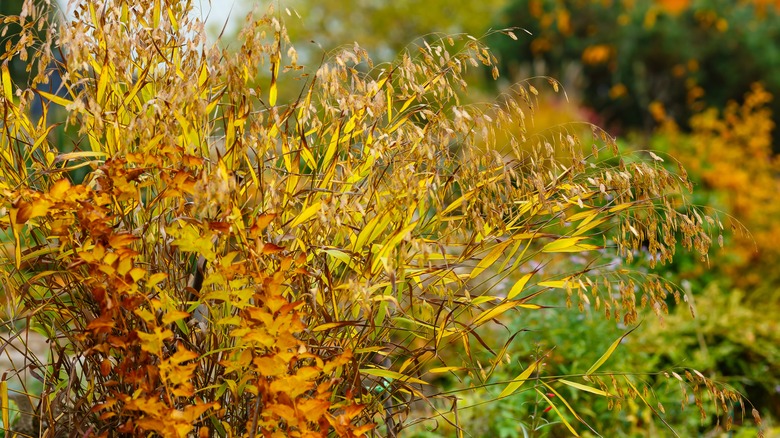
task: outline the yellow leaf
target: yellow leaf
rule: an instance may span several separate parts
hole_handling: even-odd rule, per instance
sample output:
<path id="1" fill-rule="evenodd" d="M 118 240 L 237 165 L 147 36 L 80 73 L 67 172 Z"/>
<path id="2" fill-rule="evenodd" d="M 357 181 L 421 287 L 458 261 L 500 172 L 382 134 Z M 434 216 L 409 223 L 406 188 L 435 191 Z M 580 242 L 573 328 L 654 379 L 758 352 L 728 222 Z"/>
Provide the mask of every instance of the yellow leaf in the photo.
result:
<path id="1" fill-rule="evenodd" d="M 470 278 L 475 278 L 486 269 L 490 266 L 494 264 L 503 253 L 505 249 L 513 240 L 507 240 L 498 244 L 492 249 L 488 255 L 483 258 L 470 273 Z"/>
<path id="2" fill-rule="evenodd" d="M 167 9 L 167 13 L 169 18 L 171 22 L 172 27 L 174 31 L 174 32 L 178 32 L 179 26 L 178 22 L 176 18 L 176 14 L 169 6 Z"/>
<path id="3" fill-rule="evenodd" d="M 317 202 L 306 208 L 294 219 L 290 225 L 291 228 L 294 228 L 300 225 L 310 219 L 320 211 L 321 207 L 321 202 Z"/>
<path id="4" fill-rule="evenodd" d="M 173 332 L 168 329 L 163 330 L 162 328 L 156 327 L 153 333 L 136 332 L 141 340 L 141 349 L 150 353 L 160 355 L 162 351 L 163 342 L 173 336 Z"/>
<path id="5" fill-rule="evenodd" d="M 271 82 L 269 90 L 269 103 L 272 107 L 276 104 L 278 93 L 278 89 L 277 80 L 281 61 L 277 54 L 276 58 L 272 62 L 272 68 L 271 66 L 272 73 Z"/>
<path id="6" fill-rule="evenodd" d="M 581 241 L 585 239 L 585 237 L 572 237 L 568 238 L 560 238 L 551 242 L 547 244 L 542 248 L 542 252 L 566 252 L 570 248 L 577 244 Z"/>
<path id="7" fill-rule="evenodd" d="M 49 100 L 61 106 L 65 107 L 73 103 L 71 101 L 66 99 L 59 96 L 38 90 L 36 90 L 37 93 Z"/>
<path id="8" fill-rule="evenodd" d="M 336 153 L 340 135 L 341 125 L 337 123 L 335 130 L 335 132 L 332 137 L 327 148 L 322 164 L 322 169 L 327 169 L 330 165 L 332 160 Z"/>
<path id="9" fill-rule="evenodd" d="M 479 183 L 476 188 L 464 194 L 454 201 L 440 213 L 442 217 L 459 207 L 465 202 L 467 201 L 477 193 L 480 188 L 494 183 L 499 180 L 504 178 L 503 172 L 485 180 Z M 501 169 L 496 168 L 492 168 L 485 172 L 490 173 L 497 171 Z"/>
<path id="10" fill-rule="evenodd" d="M 356 321 L 337 321 L 339 322 L 334 322 L 321 324 L 313 328 L 311 332 L 317 332 L 326 331 L 334 328 L 338 328 L 346 326 L 355 326 L 360 324 Z"/>
<path id="11" fill-rule="evenodd" d="M 604 391 L 593 387 L 578 383 L 563 379 L 558 379 L 559 382 L 577 389 L 606 397 L 609 397 L 610 395 Z"/>
<path id="12" fill-rule="evenodd" d="M 153 5 L 152 18 L 152 27 L 154 28 L 158 28 L 160 23 L 161 8 L 161 4 L 160 0 L 155 0 Z"/>
<path id="13" fill-rule="evenodd" d="M 104 158 L 108 157 L 108 153 L 101 151 L 79 151 L 77 152 L 62 153 L 57 155 L 57 161 L 66 161 L 78 159 L 95 158 Z"/>
<path id="14" fill-rule="evenodd" d="M 355 244 L 352 251 L 362 251 L 365 245 L 373 242 L 381 233 L 385 231 L 391 220 L 391 215 L 377 215 L 370 220 L 360 232 L 355 240 Z"/>
<path id="15" fill-rule="evenodd" d="M 132 312 L 141 318 L 147 323 L 152 324 L 154 324 L 156 319 L 154 314 L 148 310 L 144 308 L 137 308 Z"/>
<path id="16" fill-rule="evenodd" d="M 106 62 L 101 70 L 100 77 L 98 81 L 97 93 L 96 98 L 97 96 L 97 101 L 100 105 L 104 102 L 104 97 L 106 88 L 108 84 L 110 73 Z"/>
<path id="17" fill-rule="evenodd" d="M 12 82 L 9 71 L 7 63 L 3 63 L 0 67 L 0 79 L 2 79 L 3 91 L 5 97 L 8 102 L 12 101 L 13 97 L 13 93 Z M 3 404 L 3 409 L 5 409 L 6 403 Z M 7 422 L 3 424 L 8 424 Z"/>
<path id="18" fill-rule="evenodd" d="M 507 301 L 483 312 L 477 316 L 474 320 L 472 324 L 473 326 L 477 326 L 482 324 L 504 313 L 510 309 L 515 307 L 521 304 L 515 301 Z"/>
<path id="19" fill-rule="evenodd" d="M 566 217 L 566 220 L 572 222 L 577 221 L 583 219 L 589 221 L 596 216 L 597 216 L 598 212 L 591 209 L 587 209 L 587 210 L 576 213 L 572 215 Z"/>
<path id="20" fill-rule="evenodd" d="M 465 370 L 465 368 L 464 367 L 452 366 L 446 366 L 444 367 L 439 367 L 428 370 L 428 373 L 436 374 L 441 373 L 451 372 Z"/>
<path id="21" fill-rule="evenodd" d="M 137 94 L 140 90 L 146 83 L 146 78 L 148 74 L 151 67 L 152 63 L 149 63 L 141 73 L 138 78 L 132 89 L 126 95 L 122 105 L 124 107 L 128 107 L 130 102 L 135 98 Z"/>
<path id="22" fill-rule="evenodd" d="M 507 296 L 507 299 L 510 300 L 514 298 L 521 293 L 528 281 L 534 273 L 527 273 L 520 278 L 513 286 L 510 290 Z"/>
<path id="23" fill-rule="evenodd" d="M 301 156 L 304 160 L 307 166 L 312 169 L 316 169 L 317 167 L 316 161 L 309 147 L 304 143 L 300 147 L 300 152 Z"/>
<path id="24" fill-rule="evenodd" d="M 0 409 L 2 409 L 2 420 L 4 425 L 10 425 L 9 414 L 9 406 L 8 389 L 7 382 L 4 378 L 0 383 Z M 5 67 L 5 65 L 2 66 Z"/>
<path id="25" fill-rule="evenodd" d="M 582 418 L 572 407 L 560 393 L 547 383 L 542 381 L 541 383 L 550 390 L 551 393 L 558 398 L 575 417 L 579 421 L 587 425 L 587 424 Z"/>
<path id="26" fill-rule="evenodd" d="M 355 114 L 353 115 L 346 124 L 343 130 L 345 134 L 348 134 L 352 132 L 357 125 L 357 121 L 359 116 L 362 116 L 362 111 Z"/>
<path id="27" fill-rule="evenodd" d="M 428 385 L 429 383 L 419 379 L 390 370 L 375 368 L 365 368 L 358 371 L 363 374 L 403 382 L 421 384 Z"/>
<path id="28" fill-rule="evenodd" d="M 176 321 L 178 321 L 190 316 L 190 313 L 178 310 L 172 310 L 165 313 L 162 317 L 162 322 L 164 325 L 168 325 Z"/>
<path id="29" fill-rule="evenodd" d="M 371 268 L 372 273 L 378 267 L 384 257 L 404 239 L 412 232 L 417 225 L 417 221 L 413 222 L 397 232 L 384 244 L 375 257 L 374 261 Z"/>
<path id="30" fill-rule="evenodd" d="M 567 285 L 573 289 L 577 289 L 581 286 L 576 282 L 572 281 L 571 277 L 567 277 L 561 280 L 554 280 L 546 281 L 538 283 L 538 286 L 544 287 L 559 288 L 563 288 L 567 286 Z"/>
<path id="31" fill-rule="evenodd" d="M 571 425 L 547 396 L 541 391 L 537 389 L 536 391 L 540 394 L 542 398 L 544 398 L 556 413 L 558 417 L 575 437 L 579 437 L 578 433 L 574 429 Z"/>
<path id="32" fill-rule="evenodd" d="M 130 269 L 129 274 L 135 283 L 136 282 L 137 282 L 141 279 L 146 275 L 146 270 L 142 268 L 138 267 L 137 267 Z"/>
<path id="33" fill-rule="evenodd" d="M 200 70 L 198 80 L 198 86 L 202 88 L 203 86 L 206 82 L 209 76 L 208 67 L 207 63 L 203 63 Z"/>
<path id="34" fill-rule="evenodd" d="M 539 364 L 539 360 L 534 362 L 525 370 L 514 379 L 511 382 L 500 394 L 498 398 L 502 398 L 510 395 L 517 391 L 528 379 L 535 370 Z"/>
<path id="35" fill-rule="evenodd" d="M 52 199 L 56 200 L 60 200 L 64 199 L 65 194 L 71 189 L 71 185 L 68 179 L 62 178 L 55 183 L 49 190 L 49 195 Z"/>
<path id="36" fill-rule="evenodd" d="M 155 273 L 150 276 L 146 283 L 150 286 L 154 286 L 158 284 L 169 276 L 165 273 Z"/>
<path id="37" fill-rule="evenodd" d="M 608 220 L 608 217 L 604 217 L 596 220 L 592 220 L 591 221 L 592 217 L 582 221 L 578 226 L 576 230 L 571 236 L 579 236 L 592 229 L 602 224 Z"/>
<path id="38" fill-rule="evenodd" d="M 588 370 L 585 374 L 585 376 L 589 376 L 595 372 L 609 359 L 623 339 L 627 337 L 631 333 L 639 327 L 638 324 L 637 326 L 628 331 L 615 341 L 611 345 L 608 349 Z"/>
<path id="39" fill-rule="evenodd" d="M 629 203 L 625 203 L 619 204 L 613 207 L 608 210 L 610 213 L 613 213 L 630 207 L 634 205 L 630 201 Z"/>
<path id="40" fill-rule="evenodd" d="M 502 299 L 501 298 L 494 296 L 484 295 L 473 298 L 470 303 L 474 306 L 477 306 L 490 301 L 499 301 Z"/>
<path id="41" fill-rule="evenodd" d="M 387 115 L 387 120 L 388 122 L 392 120 L 392 116 L 393 116 L 392 112 L 393 104 L 393 99 L 391 87 L 388 85 L 386 88 L 386 93 Z M 387 81 L 387 78 L 383 79 Z"/>

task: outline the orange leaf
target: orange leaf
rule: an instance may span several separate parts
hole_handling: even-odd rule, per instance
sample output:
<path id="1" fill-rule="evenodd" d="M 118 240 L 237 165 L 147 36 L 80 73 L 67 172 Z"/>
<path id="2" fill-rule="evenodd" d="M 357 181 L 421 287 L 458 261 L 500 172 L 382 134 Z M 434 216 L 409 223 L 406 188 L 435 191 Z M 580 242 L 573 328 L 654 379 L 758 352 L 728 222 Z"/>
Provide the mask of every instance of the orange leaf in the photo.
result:
<path id="1" fill-rule="evenodd" d="M 18 210 L 16 218 L 17 224 L 21 225 L 36 217 L 44 216 L 48 211 L 51 205 L 49 201 L 39 199 L 31 203 L 24 201 L 19 201 Z"/>
<path id="2" fill-rule="evenodd" d="M 269 254 L 274 254 L 282 251 L 286 248 L 273 244 L 274 243 L 267 243 L 263 245 L 262 254 L 266 255 Z"/>
<path id="3" fill-rule="evenodd" d="M 250 236 L 254 238 L 258 237 L 262 231 L 266 229 L 277 215 L 274 213 L 266 213 L 260 215 L 256 217 L 255 222 L 250 229 Z"/>

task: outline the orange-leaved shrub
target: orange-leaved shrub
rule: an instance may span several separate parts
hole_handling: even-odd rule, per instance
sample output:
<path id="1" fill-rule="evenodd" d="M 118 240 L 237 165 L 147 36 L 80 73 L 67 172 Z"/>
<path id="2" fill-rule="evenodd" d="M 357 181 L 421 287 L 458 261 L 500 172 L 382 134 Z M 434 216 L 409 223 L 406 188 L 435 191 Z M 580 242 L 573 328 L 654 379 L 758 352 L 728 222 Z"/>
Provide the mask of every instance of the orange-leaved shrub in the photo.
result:
<path id="1" fill-rule="evenodd" d="M 656 103 L 653 111 L 660 124 L 659 133 L 653 147 L 667 150 L 675 156 L 689 172 L 690 179 L 700 187 L 697 193 L 698 201 L 706 202 L 719 210 L 721 215 L 739 232 L 734 234 L 733 241 L 715 260 L 718 270 L 727 274 L 736 286 L 754 288 L 774 276 L 776 262 L 780 256 L 780 226 L 775 219 L 780 213 L 780 207 L 776 201 L 780 183 L 777 177 L 780 171 L 780 162 L 772 150 L 772 133 L 775 127 L 768 104 L 773 98 L 760 84 L 754 84 L 742 103 L 731 102 L 720 112 L 713 107 L 691 118 L 689 134 L 680 132 L 675 122 L 667 117 L 662 107 Z"/>
<path id="2" fill-rule="evenodd" d="M 642 306 L 664 314 L 668 299 L 680 300 L 680 291 L 660 279 L 617 266 L 614 253 L 630 258 L 643 251 L 654 261 L 670 261 L 678 242 L 704 256 L 709 249 L 714 220 L 690 208 L 676 195 L 688 182 L 660 165 L 661 157 L 633 161 L 620 159 L 613 137 L 593 126 L 586 137 L 564 128 L 534 133 L 527 126 L 540 92 L 529 83 L 520 84 L 494 104 L 464 105 L 466 70 L 484 65 L 497 73 L 494 56 L 479 40 L 466 36 L 442 37 L 402 54 L 395 63 L 375 66 L 359 46 L 343 49 L 311 71 L 301 66 L 278 13 L 248 18 L 239 50 L 232 54 L 207 43 L 189 1 L 155 0 L 73 1 L 73 20 L 54 28 L 42 42 L 32 32 L 46 16 L 30 1 L 22 16 L 6 19 L 23 25 L 22 42 L 2 55 L 3 63 L 33 46 L 38 51 L 29 88 L 17 88 L 1 66 L 0 223 L 8 240 L 1 270 L 9 317 L 50 338 L 51 357 L 31 359 L 43 385 L 36 409 L 19 414 L 36 432 L 59 436 L 358 436 L 376 432 L 393 435 L 417 420 L 414 401 L 456 403 L 451 395 L 431 389 L 434 377 L 444 372 L 470 376 L 474 388 L 501 385 L 500 399 L 528 389 L 544 393 L 562 385 L 614 400 L 639 398 L 662 419 L 662 414 L 630 379 L 620 388 L 602 367 L 620 343 L 621 337 L 587 370 L 567 379 L 543 374 L 543 355 L 513 380 L 490 381 L 514 339 L 482 339 L 482 329 L 504 319 L 542 310 L 545 296 L 561 293 L 579 307 L 591 306 L 626 325 L 636 324 Z M 73 152 L 60 152 L 52 146 L 47 110 L 62 106 L 77 133 L 72 136 Z M 718 407 L 727 412 L 741 398 L 700 375 L 691 372 L 682 384 L 706 385 Z M 571 433 L 589 425 L 566 400 L 547 398 Z M 297 78 L 300 91 L 288 96 L 281 82 Z M 511 273 L 520 275 L 505 292 L 494 287 Z M 30 107 L 40 99 L 44 117 L 31 117 Z M 57 90 L 47 85 L 54 71 L 63 81 Z M 88 169 L 83 181 L 70 176 L 75 169 Z M 482 368 L 481 353 L 491 354 L 490 367 Z M 506 136 L 509 127 L 521 126 L 518 136 Z M 458 345 L 463 355 L 443 354 Z"/>

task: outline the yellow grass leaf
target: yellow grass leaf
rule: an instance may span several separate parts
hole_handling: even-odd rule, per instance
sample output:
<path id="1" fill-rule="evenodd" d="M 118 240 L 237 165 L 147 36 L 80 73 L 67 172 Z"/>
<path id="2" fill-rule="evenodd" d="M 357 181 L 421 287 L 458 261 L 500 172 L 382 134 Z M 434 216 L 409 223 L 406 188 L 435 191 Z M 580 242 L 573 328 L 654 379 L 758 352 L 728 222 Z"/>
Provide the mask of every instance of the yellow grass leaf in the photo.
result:
<path id="1" fill-rule="evenodd" d="M 558 382 L 562 383 L 569 386 L 582 391 L 588 392 L 605 397 L 611 396 L 606 392 L 602 390 L 593 387 L 578 383 L 563 379 L 559 379 Z"/>
<path id="2" fill-rule="evenodd" d="M 391 216 L 387 215 L 377 215 L 373 218 L 372 218 L 360 232 L 355 240 L 355 244 L 353 248 L 354 251 L 362 251 L 365 245 L 372 243 L 381 233 L 385 231 L 391 220 Z"/>
<path id="3" fill-rule="evenodd" d="M 290 225 L 291 229 L 298 226 L 310 219 L 320 211 L 321 207 L 321 202 L 317 202 L 304 209 L 293 221 Z"/>
<path id="4" fill-rule="evenodd" d="M 539 282 L 538 286 L 544 287 L 557 288 L 563 288 L 567 286 L 573 289 L 577 289 L 580 287 L 578 283 L 573 281 L 571 277 L 567 277 L 561 280 L 554 280 Z"/>
<path id="5" fill-rule="evenodd" d="M 595 215 L 582 221 L 578 226 L 576 230 L 571 236 L 579 236 L 592 229 L 602 224 L 608 220 L 608 217 L 603 217 L 596 220 L 592 220 Z"/>
<path id="6" fill-rule="evenodd" d="M 271 82 L 269 90 L 269 103 L 272 107 L 276 104 L 278 93 L 278 89 L 277 80 L 279 72 L 281 61 L 277 56 L 272 62 L 271 70 L 272 70 Z"/>
<path id="7" fill-rule="evenodd" d="M 2 79 L 3 91 L 4 95 L 9 102 L 13 99 L 13 95 L 12 82 L 7 64 L 3 63 L 0 67 L 0 79 Z M 4 403 L 4 410 L 6 405 Z M 8 424 L 7 422 L 3 424 Z"/>
<path id="8" fill-rule="evenodd" d="M 499 316 L 512 308 L 516 307 L 521 303 L 514 301 L 507 301 L 483 312 L 474 319 L 472 324 L 476 326 L 480 325 L 490 320 Z"/>
<path id="9" fill-rule="evenodd" d="M 108 66 L 106 61 L 101 70 L 100 77 L 98 81 L 98 84 L 96 97 L 98 103 L 103 104 L 105 95 L 105 91 L 108 84 L 110 75 Z"/>
<path id="10" fill-rule="evenodd" d="M 484 295 L 473 298 L 470 303 L 474 306 L 477 306 L 487 302 L 494 301 L 499 301 L 502 299 L 501 298 L 494 296 Z"/>
<path id="11" fill-rule="evenodd" d="M 507 295 L 507 299 L 510 300 L 514 298 L 521 293 L 528 281 L 534 273 L 527 273 L 520 278 L 512 287 Z"/>
<path id="12" fill-rule="evenodd" d="M 563 252 L 580 252 L 600 248 L 594 245 L 583 244 L 579 243 L 587 237 L 579 236 L 581 237 L 576 237 L 560 238 L 547 244 L 542 248 L 542 252 L 550 253 Z"/>
<path id="13" fill-rule="evenodd" d="M 363 368 L 358 371 L 363 374 L 403 382 L 421 384 L 428 385 L 429 383 L 419 379 L 403 374 L 393 371 L 384 369 L 374 368 Z"/>
<path id="14" fill-rule="evenodd" d="M 549 391 L 561 401 L 577 420 L 586 425 L 587 424 L 577 412 L 573 408 L 562 395 L 546 382 L 542 381 L 542 384 L 549 389 Z M 588 427 L 593 430 L 589 425 Z"/>
<path id="15" fill-rule="evenodd" d="M 536 369 L 539 363 L 539 359 L 533 363 L 507 385 L 503 391 L 499 394 L 499 398 L 507 397 L 515 392 L 528 380 L 531 375 Z"/>
<path id="16" fill-rule="evenodd" d="M 4 426 L 10 424 L 9 406 L 8 387 L 7 382 L 4 378 L 0 383 L 0 409 L 2 409 L 2 420 Z"/>
<path id="17" fill-rule="evenodd" d="M 385 243 L 377 254 L 371 268 L 372 272 L 378 267 L 381 262 L 382 258 L 387 256 L 389 252 L 393 249 L 414 230 L 417 225 L 417 221 L 413 222 L 397 232 Z"/>
<path id="18" fill-rule="evenodd" d="M 329 167 L 332 160 L 336 153 L 341 129 L 341 125 L 337 123 L 335 131 L 328 145 L 322 164 L 322 168 L 325 169 Z"/>
<path id="19" fill-rule="evenodd" d="M 313 328 L 311 332 L 318 332 L 330 330 L 335 328 L 339 328 L 347 326 L 355 326 L 361 323 L 357 321 L 340 321 L 338 322 L 334 322 L 321 324 Z"/>
<path id="20" fill-rule="evenodd" d="M 589 376 L 595 372 L 609 359 L 623 339 L 626 337 L 640 326 L 636 326 L 624 334 L 610 345 L 606 352 L 591 366 L 585 374 L 585 376 Z"/>
<path id="21" fill-rule="evenodd" d="M 49 100 L 61 106 L 65 107 L 71 104 L 73 102 L 64 98 L 53 94 L 38 90 L 36 90 L 37 93 Z"/>
<path id="22" fill-rule="evenodd" d="M 489 267 L 494 264 L 503 253 L 505 249 L 513 240 L 507 240 L 496 245 L 475 267 L 470 274 L 470 278 L 474 278 L 484 271 Z"/>
<path id="23" fill-rule="evenodd" d="M 627 203 L 622 203 L 610 208 L 608 211 L 612 213 L 626 209 L 634 205 L 633 203 L 629 202 Z"/>
<path id="24" fill-rule="evenodd" d="M 434 374 L 450 372 L 465 370 L 465 368 L 464 367 L 454 366 L 447 366 L 443 367 L 438 367 L 428 370 L 428 373 Z"/>
<path id="25" fill-rule="evenodd" d="M 537 388 L 537 393 L 548 402 L 549 406 L 554 410 L 558 417 L 572 434 L 572 435 L 576 437 L 580 437 L 576 431 L 562 414 L 555 405 L 548 397 L 548 396 L 538 389 Z"/>

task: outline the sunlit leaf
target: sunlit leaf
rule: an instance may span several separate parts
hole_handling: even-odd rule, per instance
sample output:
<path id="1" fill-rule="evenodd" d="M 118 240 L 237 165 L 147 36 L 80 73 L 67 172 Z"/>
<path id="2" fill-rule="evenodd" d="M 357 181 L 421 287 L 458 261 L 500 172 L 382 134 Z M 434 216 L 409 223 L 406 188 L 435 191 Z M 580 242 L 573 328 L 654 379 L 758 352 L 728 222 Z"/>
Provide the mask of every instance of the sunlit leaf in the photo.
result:
<path id="1" fill-rule="evenodd" d="M 475 278 L 481 273 L 496 262 L 501 256 L 508 245 L 512 243 L 511 239 L 505 241 L 495 245 L 491 251 L 479 262 L 471 272 L 470 275 L 471 278 Z"/>
<path id="2" fill-rule="evenodd" d="M 535 361 L 530 365 L 521 373 L 511 381 L 499 395 L 499 398 L 503 398 L 509 396 L 515 392 L 529 379 L 531 375 L 536 369 L 539 364 L 541 359 Z"/>
<path id="3" fill-rule="evenodd" d="M 604 391 L 593 387 L 563 379 L 560 379 L 556 381 L 572 387 L 579 390 L 599 395 L 605 397 L 609 397 L 610 395 Z"/>
<path id="4" fill-rule="evenodd" d="M 611 356 L 623 340 L 631 333 L 640 326 L 636 326 L 624 334 L 612 343 L 605 353 L 591 366 L 585 374 L 587 376 L 591 375 L 599 369 Z"/>
<path id="5" fill-rule="evenodd" d="M 532 277 L 533 273 L 524 274 L 518 281 L 517 280 L 510 290 L 507 295 L 507 299 L 510 300 L 514 298 L 522 292 L 529 279 Z"/>
<path id="6" fill-rule="evenodd" d="M 12 87 L 13 83 L 11 79 L 8 67 L 8 65 L 5 61 L 0 67 L 0 79 L 2 79 L 3 92 L 6 99 L 11 100 L 13 99 L 13 91 Z M 3 406 L 6 406 L 5 402 Z M 7 425 L 8 423 L 3 422 Z"/>
<path id="7" fill-rule="evenodd" d="M 313 217 L 319 212 L 321 208 L 321 202 L 316 202 L 303 210 L 289 225 L 291 228 L 295 228 Z"/>
<path id="8" fill-rule="evenodd" d="M 601 247 L 594 245 L 579 243 L 587 237 L 571 237 L 569 238 L 560 238 L 547 244 L 542 248 L 542 252 L 552 253 L 561 252 L 579 252 L 600 249 Z"/>
<path id="9" fill-rule="evenodd" d="M 73 102 L 57 95 L 38 90 L 36 92 L 50 101 L 59 105 L 65 107 L 73 103 Z"/>
<path id="10" fill-rule="evenodd" d="M 421 384 L 425 385 L 429 385 L 429 383 L 419 379 L 403 374 L 390 370 L 375 368 L 360 368 L 360 373 L 368 375 L 397 381 L 407 383 Z"/>

